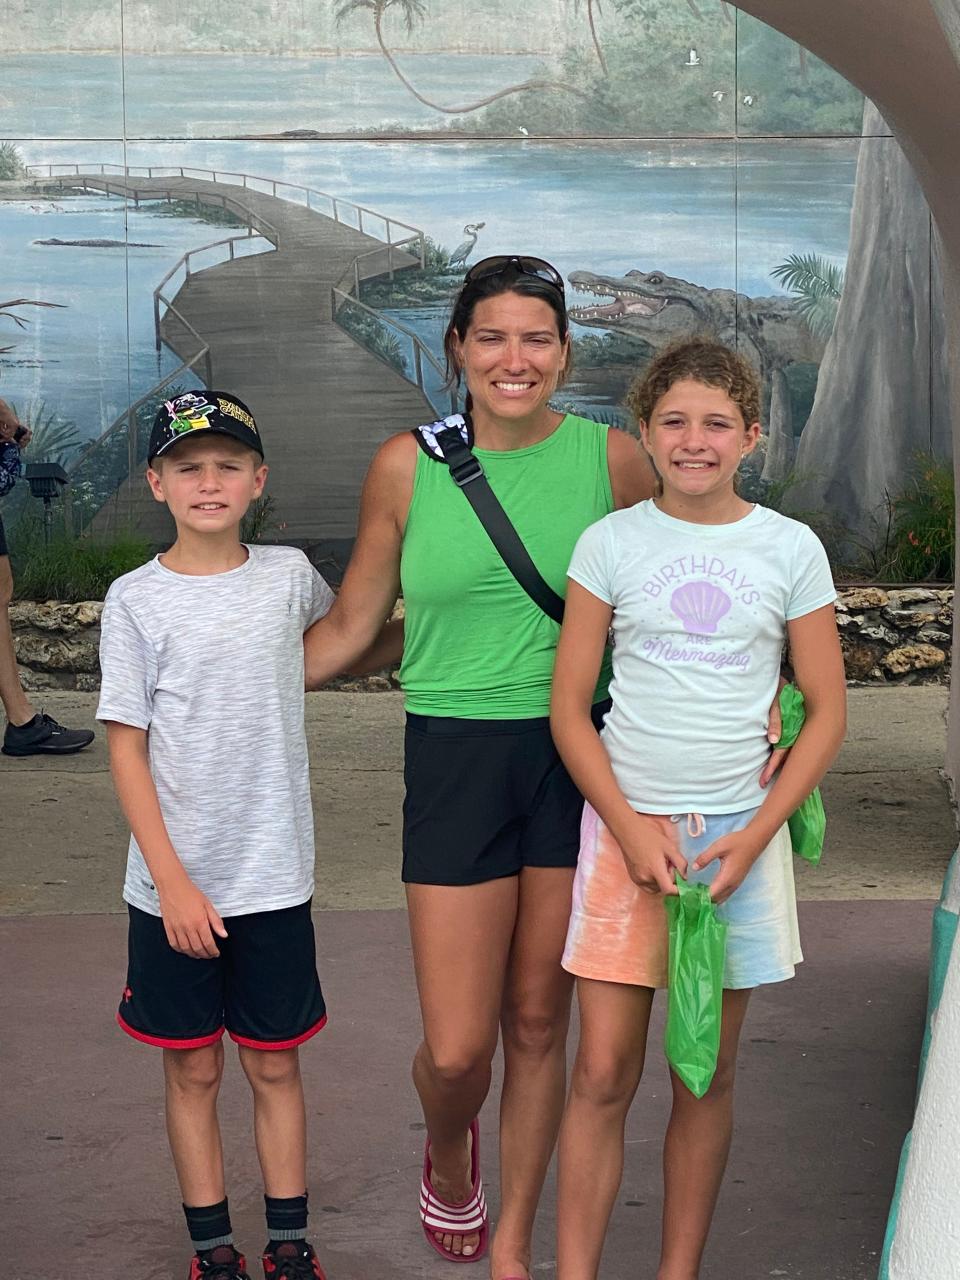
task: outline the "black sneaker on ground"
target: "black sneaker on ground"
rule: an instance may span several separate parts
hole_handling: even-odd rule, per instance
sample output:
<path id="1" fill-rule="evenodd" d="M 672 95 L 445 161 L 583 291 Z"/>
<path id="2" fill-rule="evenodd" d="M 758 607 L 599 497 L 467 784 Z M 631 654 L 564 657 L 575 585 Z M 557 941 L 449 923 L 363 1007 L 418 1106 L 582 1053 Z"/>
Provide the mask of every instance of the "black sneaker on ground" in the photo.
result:
<path id="1" fill-rule="evenodd" d="M 273 1251 L 264 1253 L 262 1260 L 266 1280 L 327 1280 L 312 1247 L 306 1243 L 283 1242 Z"/>
<path id="2" fill-rule="evenodd" d="M 2 753 L 11 756 L 26 756 L 36 754 L 68 754 L 81 750 L 92 742 L 95 735 L 92 730 L 75 730 L 67 729 L 45 713 L 38 713 L 23 726 L 7 725 L 3 738 Z"/>
<path id="3" fill-rule="evenodd" d="M 245 1258 L 231 1245 L 222 1245 L 196 1256 L 192 1259 L 188 1280 L 250 1280 L 246 1267 Z"/>

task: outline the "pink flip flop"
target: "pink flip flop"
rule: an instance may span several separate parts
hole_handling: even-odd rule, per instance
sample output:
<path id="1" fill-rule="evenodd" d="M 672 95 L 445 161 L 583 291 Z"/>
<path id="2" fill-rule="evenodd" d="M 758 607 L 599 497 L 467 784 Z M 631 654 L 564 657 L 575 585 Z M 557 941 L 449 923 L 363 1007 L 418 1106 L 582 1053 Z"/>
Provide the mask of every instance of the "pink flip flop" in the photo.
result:
<path id="1" fill-rule="evenodd" d="M 475 1118 L 470 1127 L 472 1137 L 471 1160 L 471 1195 L 464 1204 L 453 1205 L 440 1198 L 433 1188 L 431 1181 L 432 1168 L 429 1151 L 429 1138 L 425 1145 L 419 1212 L 423 1231 L 430 1246 L 446 1260 L 451 1262 L 468 1263 L 478 1261 L 485 1255 L 488 1241 L 488 1217 L 479 1165 L 479 1123 Z M 453 1235 L 480 1234 L 476 1252 L 468 1255 L 458 1254 L 446 1248 L 435 1237 L 435 1232 Z"/>

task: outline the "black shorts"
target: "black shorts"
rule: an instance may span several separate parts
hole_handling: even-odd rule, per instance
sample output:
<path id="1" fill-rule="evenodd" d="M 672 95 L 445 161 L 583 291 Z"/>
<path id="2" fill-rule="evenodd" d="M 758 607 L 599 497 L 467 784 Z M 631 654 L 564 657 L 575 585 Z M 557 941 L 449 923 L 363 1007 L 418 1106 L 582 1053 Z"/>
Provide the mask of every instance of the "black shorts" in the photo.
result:
<path id="1" fill-rule="evenodd" d="M 469 885 L 518 874 L 525 867 L 576 867 L 583 801 L 557 753 L 550 732 L 549 719 L 486 720 L 424 716 L 408 713 L 405 733 L 403 855 L 403 882 L 442 885 Z M 592 718 L 598 731 L 610 704 L 606 701 L 593 707 Z"/>
<path id="2" fill-rule="evenodd" d="M 234 1042 L 251 1048 L 273 1050 L 293 1048 L 319 1031 L 326 1021 L 326 1010 L 316 968 L 314 935 L 309 901 L 291 908 L 231 917 L 224 921 L 229 937 L 216 939 L 220 957 L 196 960 L 170 947 L 161 918 L 129 905 L 128 962 L 127 979 L 117 1017 L 120 1027 L 136 1039 L 164 1048 L 191 1049 L 216 1043 L 227 1029 Z"/>
<path id="3" fill-rule="evenodd" d="M 5 556 L 9 554 L 8 546 L 6 542 L 2 518 L 0 518 L 0 556 Z"/>

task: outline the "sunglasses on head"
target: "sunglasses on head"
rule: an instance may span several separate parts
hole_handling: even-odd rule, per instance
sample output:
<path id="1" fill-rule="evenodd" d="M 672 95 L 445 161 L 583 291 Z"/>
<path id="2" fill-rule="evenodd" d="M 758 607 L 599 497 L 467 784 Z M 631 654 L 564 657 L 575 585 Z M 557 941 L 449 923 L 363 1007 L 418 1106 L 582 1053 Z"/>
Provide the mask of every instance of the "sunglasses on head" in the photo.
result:
<path id="1" fill-rule="evenodd" d="M 563 277 L 551 264 L 540 258 L 521 255 L 496 255 L 484 259 L 472 266 L 466 273 L 465 283 L 473 283 L 511 272 L 518 274 L 532 276 L 552 286 L 563 296 L 564 292 Z"/>

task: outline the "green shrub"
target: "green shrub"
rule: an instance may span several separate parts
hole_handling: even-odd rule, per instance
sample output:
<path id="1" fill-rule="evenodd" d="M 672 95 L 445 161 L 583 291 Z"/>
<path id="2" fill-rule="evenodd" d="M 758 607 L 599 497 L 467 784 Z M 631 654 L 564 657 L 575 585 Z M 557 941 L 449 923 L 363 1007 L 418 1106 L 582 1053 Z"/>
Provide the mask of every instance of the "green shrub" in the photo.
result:
<path id="1" fill-rule="evenodd" d="M 20 524 L 21 540 L 14 548 L 15 594 L 17 599 L 38 601 L 55 600 L 71 603 L 87 600 L 102 600 L 111 583 L 120 576 L 144 564 L 152 555 L 150 543 L 131 535 L 121 535 L 108 542 L 84 538 L 72 539 L 60 533 L 51 538 L 49 545 L 44 544 L 42 526 L 38 520 L 30 529 L 25 521 Z"/>
<path id="2" fill-rule="evenodd" d="M 915 456 L 911 475 L 905 488 L 889 501 L 891 516 L 886 577 L 891 581 L 953 580 L 954 574 L 955 522 L 955 493 L 953 468 L 950 461 L 919 452 Z"/>

